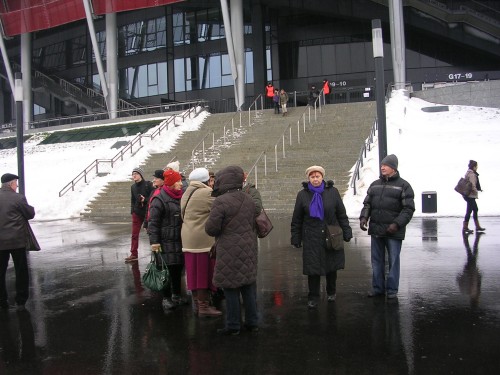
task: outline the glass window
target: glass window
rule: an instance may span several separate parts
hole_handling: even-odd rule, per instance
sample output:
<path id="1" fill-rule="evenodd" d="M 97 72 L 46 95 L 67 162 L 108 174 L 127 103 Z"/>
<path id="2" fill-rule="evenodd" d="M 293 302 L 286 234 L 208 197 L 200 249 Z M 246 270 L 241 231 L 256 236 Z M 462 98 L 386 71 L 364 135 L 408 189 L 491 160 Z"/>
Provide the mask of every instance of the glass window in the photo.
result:
<path id="1" fill-rule="evenodd" d="M 167 91 L 168 84 L 167 79 L 167 65 L 165 61 L 164 63 L 152 64 L 145 65 L 134 67 L 130 67 L 126 69 L 126 84 L 127 86 L 125 90 L 126 96 L 132 98 L 137 98 L 165 94 Z"/>
<path id="2" fill-rule="evenodd" d="M 46 109 L 43 107 L 36 104 L 34 104 L 33 109 L 33 115 L 39 115 L 44 114 L 46 113 Z"/>
<path id="3" fill-rule="evenodd" d="M 96 33 L 96 37 L 100 54 L 102 59 L 106 59 L 106 32 L 104 31 L 100 31 Z M 93 46 L 92 48 L 92 62 L 96 61 Z"/>
<path id="4" fill-rule="evenodd" d="M 245 53 L 245 83 L 254 83 L 254 78 L 253 59 L 253 51 L 249 50 L 248 49 Z"/>
<path id="5" fill-rule="evenodd" d="M 71 61 L 71 65 L 74 66 L 80 65 L 85 63 L 86 51 L 87 42 L 86 44 L 86 38 L 85 34 L 80 36 L 72 39 L 71 42 L 71 48 L 72 52 Z"/>
<path id="6" fill-rule="evenodd" d="M 223 86 L 229 86 L 233 84 L 233 80 L 232 75 L 230 61 L 228 53 L 221 56 L 222 79 L 221 82 L 222 87 Z"/>
<path id="7" fill-rule="evenodd" d="M 146 51 L 152 51 L 157 49 L 166 47 L 166 22 L 165 17 L 160 17 L 158 18 L 135 22 L 124 26 L 120 30 L 120 34 L 123 36 L 125 48 L 125 56 L 134 55 Z"/>
<path id="8" fill-rule="evenodd" d="M 64 68 L 65 66 L 66 42 L 61 42 L 44 47 L 41 53 L 41 66 L 46 69 L 53 70 L 59 68 Z"/>
<path id="9" fill-rule="evenodd" d="M 209 61 L 208 59 L 209 82 L 209 86 L 210 88 L 219 87 L 221 86 L 221 58 L 220 53 L 216 55 L 210 56 Z"/>
<path id="10" fill-rule="evenodd" d="M 175 59 L 174 62 L 174 86 L 175 92 L 182 92 L 186 90 L 185 68 L 185 62 L 184 58 L 180 58 L 182 59 Z"/>

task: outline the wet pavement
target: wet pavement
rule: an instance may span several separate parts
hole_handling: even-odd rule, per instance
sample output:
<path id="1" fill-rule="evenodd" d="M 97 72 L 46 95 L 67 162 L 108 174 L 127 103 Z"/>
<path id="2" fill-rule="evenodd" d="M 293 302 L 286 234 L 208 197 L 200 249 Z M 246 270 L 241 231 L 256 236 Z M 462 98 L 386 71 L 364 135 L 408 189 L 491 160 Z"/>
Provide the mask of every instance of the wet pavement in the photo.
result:
<path id="1" fill-rule="evenodd" d="M 499 374 L 500 367 L 500 235 L 496 230 L 500 225 L 500 218 L 483 218 L 480 223 L 487 228 L 487 234 L 462 239 L 460 218 L 416 218 L 411 222 L 403 246 L 399 297 L 395 300 L 365 297 L 371 283 L 370 238 L 351 220 L 355 238 L 346 246 L 346 269 L 339 272 L 336 303 L 328 303 L 324 294 L 317 311 L 306 309 L 307 278 L 302 275 L 301 250 L 289 246 L 289 219 L 274 219 L 275 229 L 267 238 L 259 241 L 258 307 L 261 321 L 259 333 L 243 332 L 237 337 L 219 337 L 215 330 L 223 326 L 223 318 L 196 318 L 189 306 L 181 307 L 166 316 L 161 309 L 161 296 L 142 288 L 141 275 L 150 259 L 146 233 L 141 233 L 140 262 L 126 265 L 123 261 L 129 250 L 129 224 L 76 221 L 34 222 L 33 226 L 43 249 L 37 253 L 30 253 L 31 295 L 26 312 L 0 312 L 0 374 L 317 374 Z M 12 304 L 14 295 L 14 271 L 10 264 L 7 279 Z"/>

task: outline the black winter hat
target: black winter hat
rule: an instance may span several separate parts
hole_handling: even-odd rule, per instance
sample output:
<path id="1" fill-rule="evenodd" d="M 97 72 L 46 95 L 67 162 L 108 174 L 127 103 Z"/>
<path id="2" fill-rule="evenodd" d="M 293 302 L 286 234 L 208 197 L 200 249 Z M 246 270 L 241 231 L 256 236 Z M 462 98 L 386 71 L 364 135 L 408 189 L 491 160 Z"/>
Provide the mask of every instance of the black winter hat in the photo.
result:
<path id="1" fill-rule="evenodd" d="M 17 179 L 19 179 L 20 178 L 16 175 L 9 173 L 7 173 L 1 176 L 1 183 L 7 183 Z"/>
<path id="2" fill-rule="evenodd" d="M 160 179 L 162 179 L 163 181 L 164 177 L 163 175 L 164 171 L 161 169 L 157 170 L 155 170 L 153 176 L 154 177 Z"/>
<path id="3" fill-rule="evenodd" d="M 388 155 L 382 160 L 380 164 L 382 165 L 386 165 L 390 167 L 395 170 L 398 170 L 398 159 L 395 154 L 391 154 L 389 155 Z"/>

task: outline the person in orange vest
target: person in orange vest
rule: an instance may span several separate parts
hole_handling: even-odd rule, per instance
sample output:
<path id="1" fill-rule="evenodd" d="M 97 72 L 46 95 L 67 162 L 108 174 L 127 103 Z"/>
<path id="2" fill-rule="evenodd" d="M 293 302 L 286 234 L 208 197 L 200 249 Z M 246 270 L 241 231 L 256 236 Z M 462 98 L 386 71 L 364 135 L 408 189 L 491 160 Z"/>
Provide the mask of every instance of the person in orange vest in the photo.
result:
<path id="1" fill-rule="evenodd" d="M 274 89 L 275 91 L 273 84 L 270 82 L 269 81 L 266 87 L 266 108 L 271 108 L 273 107 L 273 103 Z"/>
<path id="2" fill-rule="evenodd" d="M 323 91 L 325 98 L 325 104 L 329 104 L 330 102 L 330 96 L 331 90 L 329 81 L 325 78 L 323 81 Z"/>

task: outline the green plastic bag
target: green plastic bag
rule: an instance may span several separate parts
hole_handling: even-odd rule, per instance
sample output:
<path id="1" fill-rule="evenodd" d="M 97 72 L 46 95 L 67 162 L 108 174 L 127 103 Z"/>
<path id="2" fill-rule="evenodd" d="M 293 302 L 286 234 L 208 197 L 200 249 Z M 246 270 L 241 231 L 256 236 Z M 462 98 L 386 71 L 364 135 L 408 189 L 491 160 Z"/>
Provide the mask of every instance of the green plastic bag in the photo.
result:
<path id="1" fill-rule="evenodd" d="M 152 251 L 151 260 L 147 267 L 142 277 L 142 281 L 145 287 L 153 291 L 159 292 L 163 290 L 165 286 L 169 283 L 170 277 L 167 266 L 163 259 L 163 257 L 159 254 L 155 255 Z"/>

